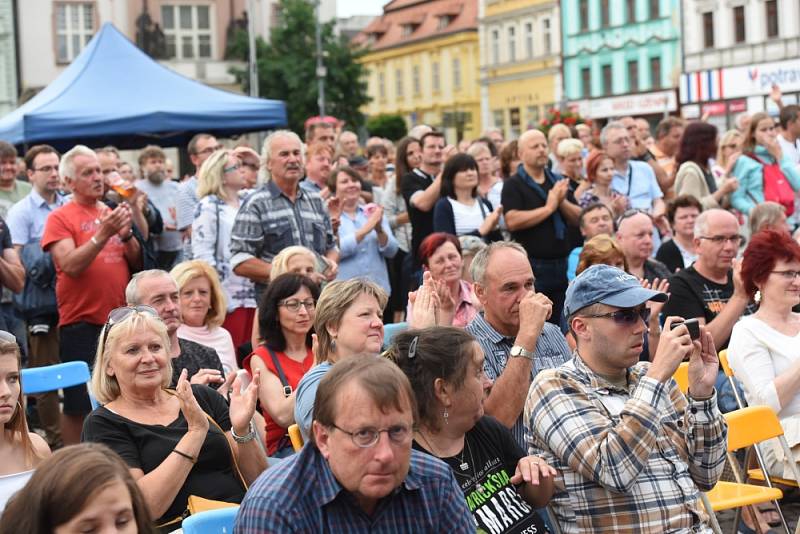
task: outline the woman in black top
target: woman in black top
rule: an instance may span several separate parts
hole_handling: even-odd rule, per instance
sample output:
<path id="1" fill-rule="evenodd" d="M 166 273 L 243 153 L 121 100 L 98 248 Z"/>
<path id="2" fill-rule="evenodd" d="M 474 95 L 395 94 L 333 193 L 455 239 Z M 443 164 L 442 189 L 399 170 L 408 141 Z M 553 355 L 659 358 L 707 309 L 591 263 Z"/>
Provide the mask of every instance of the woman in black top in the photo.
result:
<path id="1" fill-rule="evenodd" d="M 240 391 L 238 380 L 234 382 L 229 406 L 219 394 L 206 386 L 189 384 L 185 369 L 181 374 L 175 392 L 167 390 L 172 373 L 169 355 L 169 340 L 166 329 L 154 309 L 147 306 L 117 308 L 112 311 L 101 335 L 92 380 L 92 391 L 103 405 L 88 416 L 84 424 L 82 441 L 103 443 L 123 457 L 143 494 L 152 518 L 157 525 L 173 530 L 180 527 L 189 495 L 230 502 L 241 502 L 247 487 L 266 467 L 266 457 L 255 440 L 251 420 L 254 414 L 259 382 L 258 372 L 244 392 Z"/>
<path id="2" fill-rule="evenodd" d="M 495 532 L 499 524 L 506 533 L 546 533 L 543 522 L 534 509 L 545 506 L 552 496 L 556 471 L 537 456 L 527 456 L 515 441 L 509 430 L 492 417 L 484 415 L 483 403 L 491 383 L 484 373 L 483 366 L 484 355 L 478 343 L 462 329 L 451 327 L 434 327 L 421 330 L 411 330 L 395 337 L 390 354 L 408 377 L 415 392 L 419 413 L 419 424 L 414 436 L 413 448 L 440 458 L 450 466 L 462 489 L 479 531 Z"/>

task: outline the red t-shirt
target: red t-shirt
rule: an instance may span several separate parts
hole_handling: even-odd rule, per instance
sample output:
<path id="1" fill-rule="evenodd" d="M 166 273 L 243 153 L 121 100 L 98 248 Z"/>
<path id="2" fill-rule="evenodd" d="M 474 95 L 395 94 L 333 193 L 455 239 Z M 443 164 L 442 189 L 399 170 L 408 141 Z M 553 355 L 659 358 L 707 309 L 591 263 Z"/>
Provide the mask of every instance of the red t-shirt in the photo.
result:
<path id="1" fill-rule="evenodd" d="M 125 304 L 125 289 L 131 277 L 130 269 L 124 255 L 124 244 L 116 234 L 104 246 L 87 268 L 77 277 L 68 276 L 56 262 L 56 293 L 59 315 L 59 326 L 82 322 L 101 325 L 106 322 L 108 313 L 113 309 Z M 52 244 L 70 237 L 77 248 L 89 241 L 97 233 L 100 218 L 111 210 L 107 206 L 98 203 L 97 207 L 91 208 L 71 201 L 51 213 L 47 219 L 41 243 L 43 249 L 48 250 Z"/>
<path id="2" fill-rule="evenodd" d="M 313 366 L 313 354 L 311 348 L 307 348 L 306 358 L 300 363 L 290 358 L 283 351 L 274 351 L 283 371 L 287 381 L 294 391 L 302 376 Z M 281 440 L 286 434 L 286 428 L 282 428 L 273 421 L 266 409 L 262 405 L 261 412 L 266 422 L 266 428 L 268 455 L 274 454 Z M 243 361 L 243 366 L 252 377 L 251 358 L 257 355 L 271 373 L 280 378 L 268 350 L 264 345 L 259 345 L 256 350 Z"/>

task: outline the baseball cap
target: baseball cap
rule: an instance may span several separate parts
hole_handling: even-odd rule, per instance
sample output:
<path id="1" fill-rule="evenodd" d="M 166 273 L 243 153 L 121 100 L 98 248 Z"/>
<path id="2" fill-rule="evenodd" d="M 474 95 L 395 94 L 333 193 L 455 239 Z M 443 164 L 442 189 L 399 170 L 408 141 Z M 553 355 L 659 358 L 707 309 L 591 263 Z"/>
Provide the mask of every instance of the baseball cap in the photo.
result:
<path id="1" fill-rule="evenodd" d="M 657 291 L 643 288 L 637 278 L 616 267 L 602 264 L 592 266 L 584 271 L 571 282 L 565 295 L 564 313 L 567 317 L 588 306 L 599 303 L 621 308 L 630 308 L 638 306 L 647 301 L 666 302 L 668 298 L 668 294 Z"/>

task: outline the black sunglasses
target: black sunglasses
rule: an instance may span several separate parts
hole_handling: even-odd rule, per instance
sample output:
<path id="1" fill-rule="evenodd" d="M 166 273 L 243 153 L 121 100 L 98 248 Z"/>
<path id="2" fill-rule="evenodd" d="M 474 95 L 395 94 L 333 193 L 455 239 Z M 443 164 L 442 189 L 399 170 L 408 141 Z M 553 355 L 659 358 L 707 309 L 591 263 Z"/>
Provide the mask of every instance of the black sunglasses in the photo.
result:
<path id="1" fill-rule="evenodd" d="M 592 314 L 582 315 L 582 317 L 597 318 L 611 318 L 616 324 L 620 325 L 631 326 L 636 324 L 640 320 L 647 324 L 650 317 L 650 309 L 646 307 L 642 307 L 640 308 L 631 308 L 623 309 L 612 312 L 601 314 Z"/>

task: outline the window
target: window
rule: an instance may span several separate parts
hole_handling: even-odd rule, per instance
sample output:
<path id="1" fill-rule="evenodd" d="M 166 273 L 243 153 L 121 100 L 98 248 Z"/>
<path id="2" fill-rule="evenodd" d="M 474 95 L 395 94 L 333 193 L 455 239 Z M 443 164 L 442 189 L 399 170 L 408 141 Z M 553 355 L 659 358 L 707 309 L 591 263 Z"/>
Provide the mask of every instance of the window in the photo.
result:
<path id="1" fill-rule="evenodd" d="M 521 120 L 520 113 L 520 109 L 515 107 L 509 110 L 510 127 L 510 131 L 511 137 L 515 138 L 519 136 L 521 132 L 520 131 Z"/>
<path id="2" fill-rule="evenodd" d="M 652 89 L 659 89 L 662 87 L 662 83 L 661 62 L 659 57 L 650 58 L 651 84 Z"/>
<path id="3" fill-rule="evenodd" d="M 402 69 L 396 69 L 395 74 L 395 82 L 396 86 L 395 88 L 397 97 L 403 97 L 403 86 Z"/>
<path id="4" fill-rule="evenodd" d="M 505 126 L 504 121 L 504 110 L 493 110 L 493 126 L 497 128 L 504 129 Z"/>
<path id="5" fill-rule="evenodd" d="M 499 63 L 500 45 L 500 35 L 499 30 L 496 29 L 492 31 L 492 63 L 496 64 Z"/>
<path id="6" fill-rule="evenodd" d="M 626 0 L 626 19 L 628 23 L 633 23 L 636 19 L 636 0 Z"/>
<path id="7" fill-rule="evenodd" d="M 438 20 L 437 29 L 441 30 L 444 29 L 452 22 L 453 18 L 451 15 L 443 15 L 438 18 Z"/>
<path id="8" fill-rule="evenodd" d="M 516 43 L 515 28 L 512 26 L 508 28 L 508 35 L 509 57 L 509 61 L 513 62 L 516 61 Z"/>
<path id="9" fill-rule="evenodd" d="M 602 68 L 603 92 L 604 95 L 608 95 L 612 94 L 613 90 L 612 69 L 611 65 L 603 65 Z"/>
<path id="10" fill-rule="evenodd" d="M 378 75 L 378 86 L 379 98 L 384 99 L 386 95 L 385 94 L 385 76 L 384 72 L 379 72 Z"/>
<path id="11" fill-rule="evenodd" d="M 745 42 L 746 38 L 745 17 L 745 11 L 744 6 L 737 6 L 733 8 L 734 26 L 734 42 L 739 43 Z"/>
<path id="12" fill-rule="evenodd" d="M 649 0 L 650 10 L 650 19 L 656 19 L 660 17 L 660 0 Z"/>
<path id="13" fill-rule="evenodd" d="M 629 87 L 629 92 L 635 92 L 639 91 L 639 84 L 638 61 L 636 60 L 630 60 L 627 64 Z"/>
<path id="14" fill-rule="evenodd" d="M 765 3 L 766 14 L 767 34 L 768 37 L 778 37 L 779 33 L 779 29 L 777 7 L 777 0 L 767 0 Z"/>
<path id="15" fill-rule="evenodd" d="M 415 95 L 419 95 L 421 93 L 420 78 L 420 71 L 419 66 L 416 65 L 412 67 L 412 78 L 413 90 Z"/>
<path id="16" fill-rule="evenodd" d="M 601 28 L 605 28 L 609 26 L 609 0 L 601 0 L 600 5 Z"/>
<path id="17" fill-rule="evenodd" d="M 533 58 L 534 47 L 533 40 L 534 40 L 533 31 L 533 24 L 529 22 L 525 24 L 525 36 L 526 58 Z"/>
<path id="18" fill-rule="evenodd" d="M 432 62 L 432 87 L 433 91 L 440 91 L 440 77 L 439 62 Z"/>
<path id="19" fill-rule="evenodd" d="M 548 17 L 542 20 L 542 26 L 544 53 L 545 55 L 550 54 L 552 50 L 551 33 L 551 21 Z"/>
<path id="20" fill-rule="evenodd" d="M 210 15 L 210 5 L 161 5 L 161 11 L 162 27 L 166 36 L 167 58 L 192 59 L 196 58 L 207 59 L 212 57 L 212 33 Z"/>
<path id="21" fill-rule="evenodd" d="M 456 58 L 452 60 L 453 81 L 453 85 L 454 89 L 460 89 L 462 84 L 461 79 L 461 70 L 460 59 Z"/>
<path id="22" fill-rule="evenodd" d="M 581 31 L 588 30 L 589 25 L 588 24 L 589 19 L 588 8 L 588 0 L 579 0 L 579 27 Z"/>
<path id="23" fill-rule="evenodd" d="M 540 119 L 540 108 L 537 106 L 527 106 L 527 124 L 528 128 L 532 128 L 536 126 Z"/>
<path id="24" fill-rule="evenodd" d="M 403 24 L 401 28 L 401 34 L 403 37 L 407 37 L 411 35 L 414 31 L 416 27 L 412 24 Z"/>
<path id="25" fill-rule="evenodd" d="M 591 96 L 591 71 L 590 67 L 585 67 L 581 69 L 581 96 L 585 98 Z"/>
<path id="26" fill-rule="evenodd" d="M 705 48 L 714 48 L 714 25 L 713 12 L 707 12 L 702 14 L 703 32 L 703 40 Z"/>
<path id="27" fill-rule="evenodd" d="M 90 3 L 61 3 L 55 5 L 56 13 L 56 35 L 57 63 L 67 63 L 76 58 L 94 34 L 94 5 Z"/>

